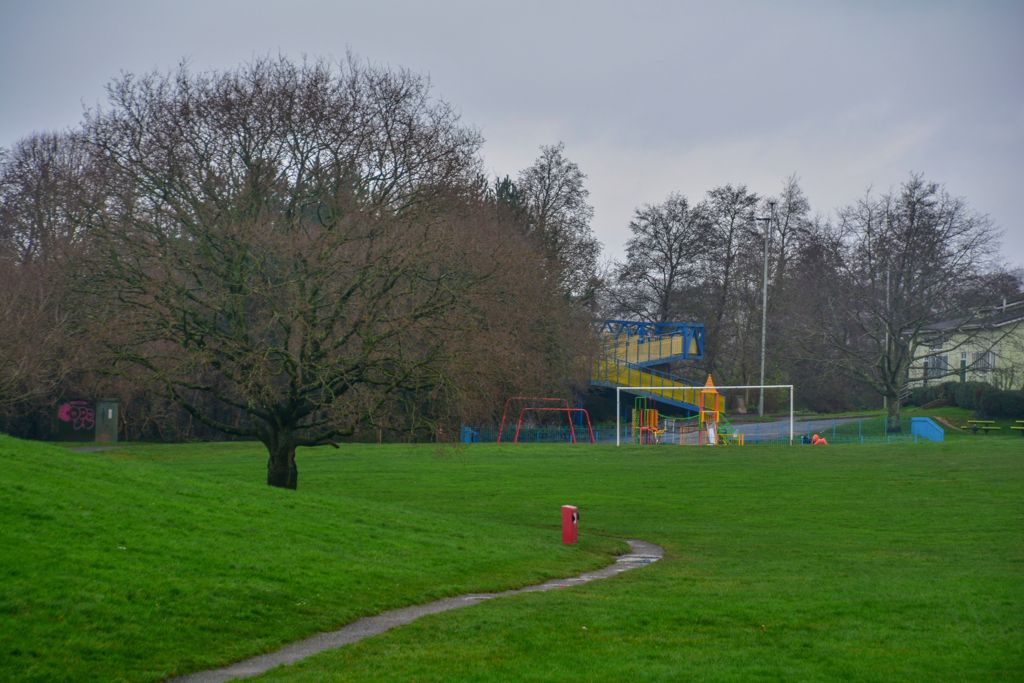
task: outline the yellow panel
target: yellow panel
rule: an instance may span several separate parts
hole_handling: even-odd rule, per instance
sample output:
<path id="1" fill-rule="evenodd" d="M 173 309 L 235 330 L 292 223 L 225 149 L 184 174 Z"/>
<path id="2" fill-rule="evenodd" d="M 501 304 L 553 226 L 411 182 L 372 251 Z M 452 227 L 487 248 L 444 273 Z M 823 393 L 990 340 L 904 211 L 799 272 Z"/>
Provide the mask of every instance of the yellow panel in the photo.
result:
<path id="1" fill-rule="evenodd" d="M 685 346 L 685 337 L 680 334 L 675 334 L 640 338 L 606 335 L 606 350 L 614 357 L 631 362 L 654 362 L 660 359 L 676 356 L 683 355 Z M 696 354 L 696 341 L 692 339 L 688 353 Z"/>
<path id="2" fill-rule="evenodd" d="M 681 388 L 682 384 L 649 372 L 629 367 L 617 360 L 600 360 L 595 366 L 593 373 L 595 379 L 619 386 L 628 386 L 649 388 L 651 394 L 678 401 L 696 405 L 698 400 L 700 390 L 696 388 Z"/>

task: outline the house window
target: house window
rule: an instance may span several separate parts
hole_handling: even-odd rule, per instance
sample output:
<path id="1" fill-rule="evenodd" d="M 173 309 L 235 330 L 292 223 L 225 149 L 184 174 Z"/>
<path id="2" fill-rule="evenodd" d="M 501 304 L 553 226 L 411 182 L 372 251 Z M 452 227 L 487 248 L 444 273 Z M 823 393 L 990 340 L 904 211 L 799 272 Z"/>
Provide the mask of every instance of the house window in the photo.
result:
<path id="1" fill-rule="evenodd" d="M 993 352 L 989 351 L 990 352 L 975 352 L 973 355 L 973 365 L 975 370 L 984 372 L 995 369 L 995 360 Z"/>
<path id="2" fill-rule="evenodd" d="M 926 378 L 939 378 L 948 374 L 949 370 L 948 355 L 938 355 L 932 357 L 925 365 L 925 372 Z"/>

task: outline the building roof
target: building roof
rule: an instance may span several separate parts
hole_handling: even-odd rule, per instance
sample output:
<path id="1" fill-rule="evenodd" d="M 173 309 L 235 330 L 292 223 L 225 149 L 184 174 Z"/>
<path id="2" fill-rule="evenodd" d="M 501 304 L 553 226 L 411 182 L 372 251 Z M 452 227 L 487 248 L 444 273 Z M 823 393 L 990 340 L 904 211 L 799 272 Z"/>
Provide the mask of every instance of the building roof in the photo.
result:
<path id="1" fill-rule="evenodd" d="M 978 308 L 974 316 L 943 321 L 928 326 L 929 331 L 944 332 L 951 332 L 963 330 L 995 329 L 1009 325 L 1024 322 L 1024 296 L 1010 300 L 1004 299 L 1000 305 Z"/>

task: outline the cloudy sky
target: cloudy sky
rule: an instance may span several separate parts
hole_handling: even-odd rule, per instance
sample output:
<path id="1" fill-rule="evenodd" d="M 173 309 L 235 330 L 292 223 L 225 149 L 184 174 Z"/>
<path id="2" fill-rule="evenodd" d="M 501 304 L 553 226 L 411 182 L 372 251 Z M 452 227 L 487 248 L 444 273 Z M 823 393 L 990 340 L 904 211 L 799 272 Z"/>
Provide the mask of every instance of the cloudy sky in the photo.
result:
<path id="1" fill-rule="evenodd" d="M 640 204 L 658 202 L 675 190 L 695 200 L 716 184 L 741 183 L 762 194 L 776 193 L 786 176 L 797 174 L 816 212 L 829 216 L 871 187 L 885 192 L 916 171 L 944 184 L 1004 230 L 1003 260 L 1024 266 L 1024 212 L 1016 203 L 1024 192 L 1024 2 L 1017 0 L 670 2 L 436 0 L 432 2 L 294 0 L 274 3 L 251 0 L 104 1 L 0 0 L 0 146 L 8 146 L 31 131 L 64 129 L 78 122 L 83 108 L 104 101 L 104 85 L 119 73 L 171 69 L 184 58 L 196 69 L 228 68 L 265 54 L 342 58 L 348 50 L 374 63 L 408 67 L 431 76 L 436 94 L 454 104 L 487 139 L 482 153 L 491 174 L 513 174 L 533 161 L 540 145 L 564 141 L 567 155 L 585 170 L 595 212 L 594 228 L 610 257 L 621 256 L 631 213 Z"/>

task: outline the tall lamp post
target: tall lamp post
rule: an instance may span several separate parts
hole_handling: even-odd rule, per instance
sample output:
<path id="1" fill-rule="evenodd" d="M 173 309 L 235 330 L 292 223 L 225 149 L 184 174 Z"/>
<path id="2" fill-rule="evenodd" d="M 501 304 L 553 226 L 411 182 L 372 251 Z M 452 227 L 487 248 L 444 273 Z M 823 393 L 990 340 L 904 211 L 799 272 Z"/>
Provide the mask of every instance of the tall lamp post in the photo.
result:
<path id="1" fill-rule="evenodd" d="M 768 250 L 775 209 L 775 201 L 769 201 L 769 207 L 770 211 L 768 217 L 756 217 L 755 221 L 765 221 L 763 256 L 763 281 L 762 304 L 761 347 L 760 370 L 760 382 L 758 412 L 759 417 L 764 415 L 764 396 L 766 345 L 767 298 L 768 276 Z"/>

